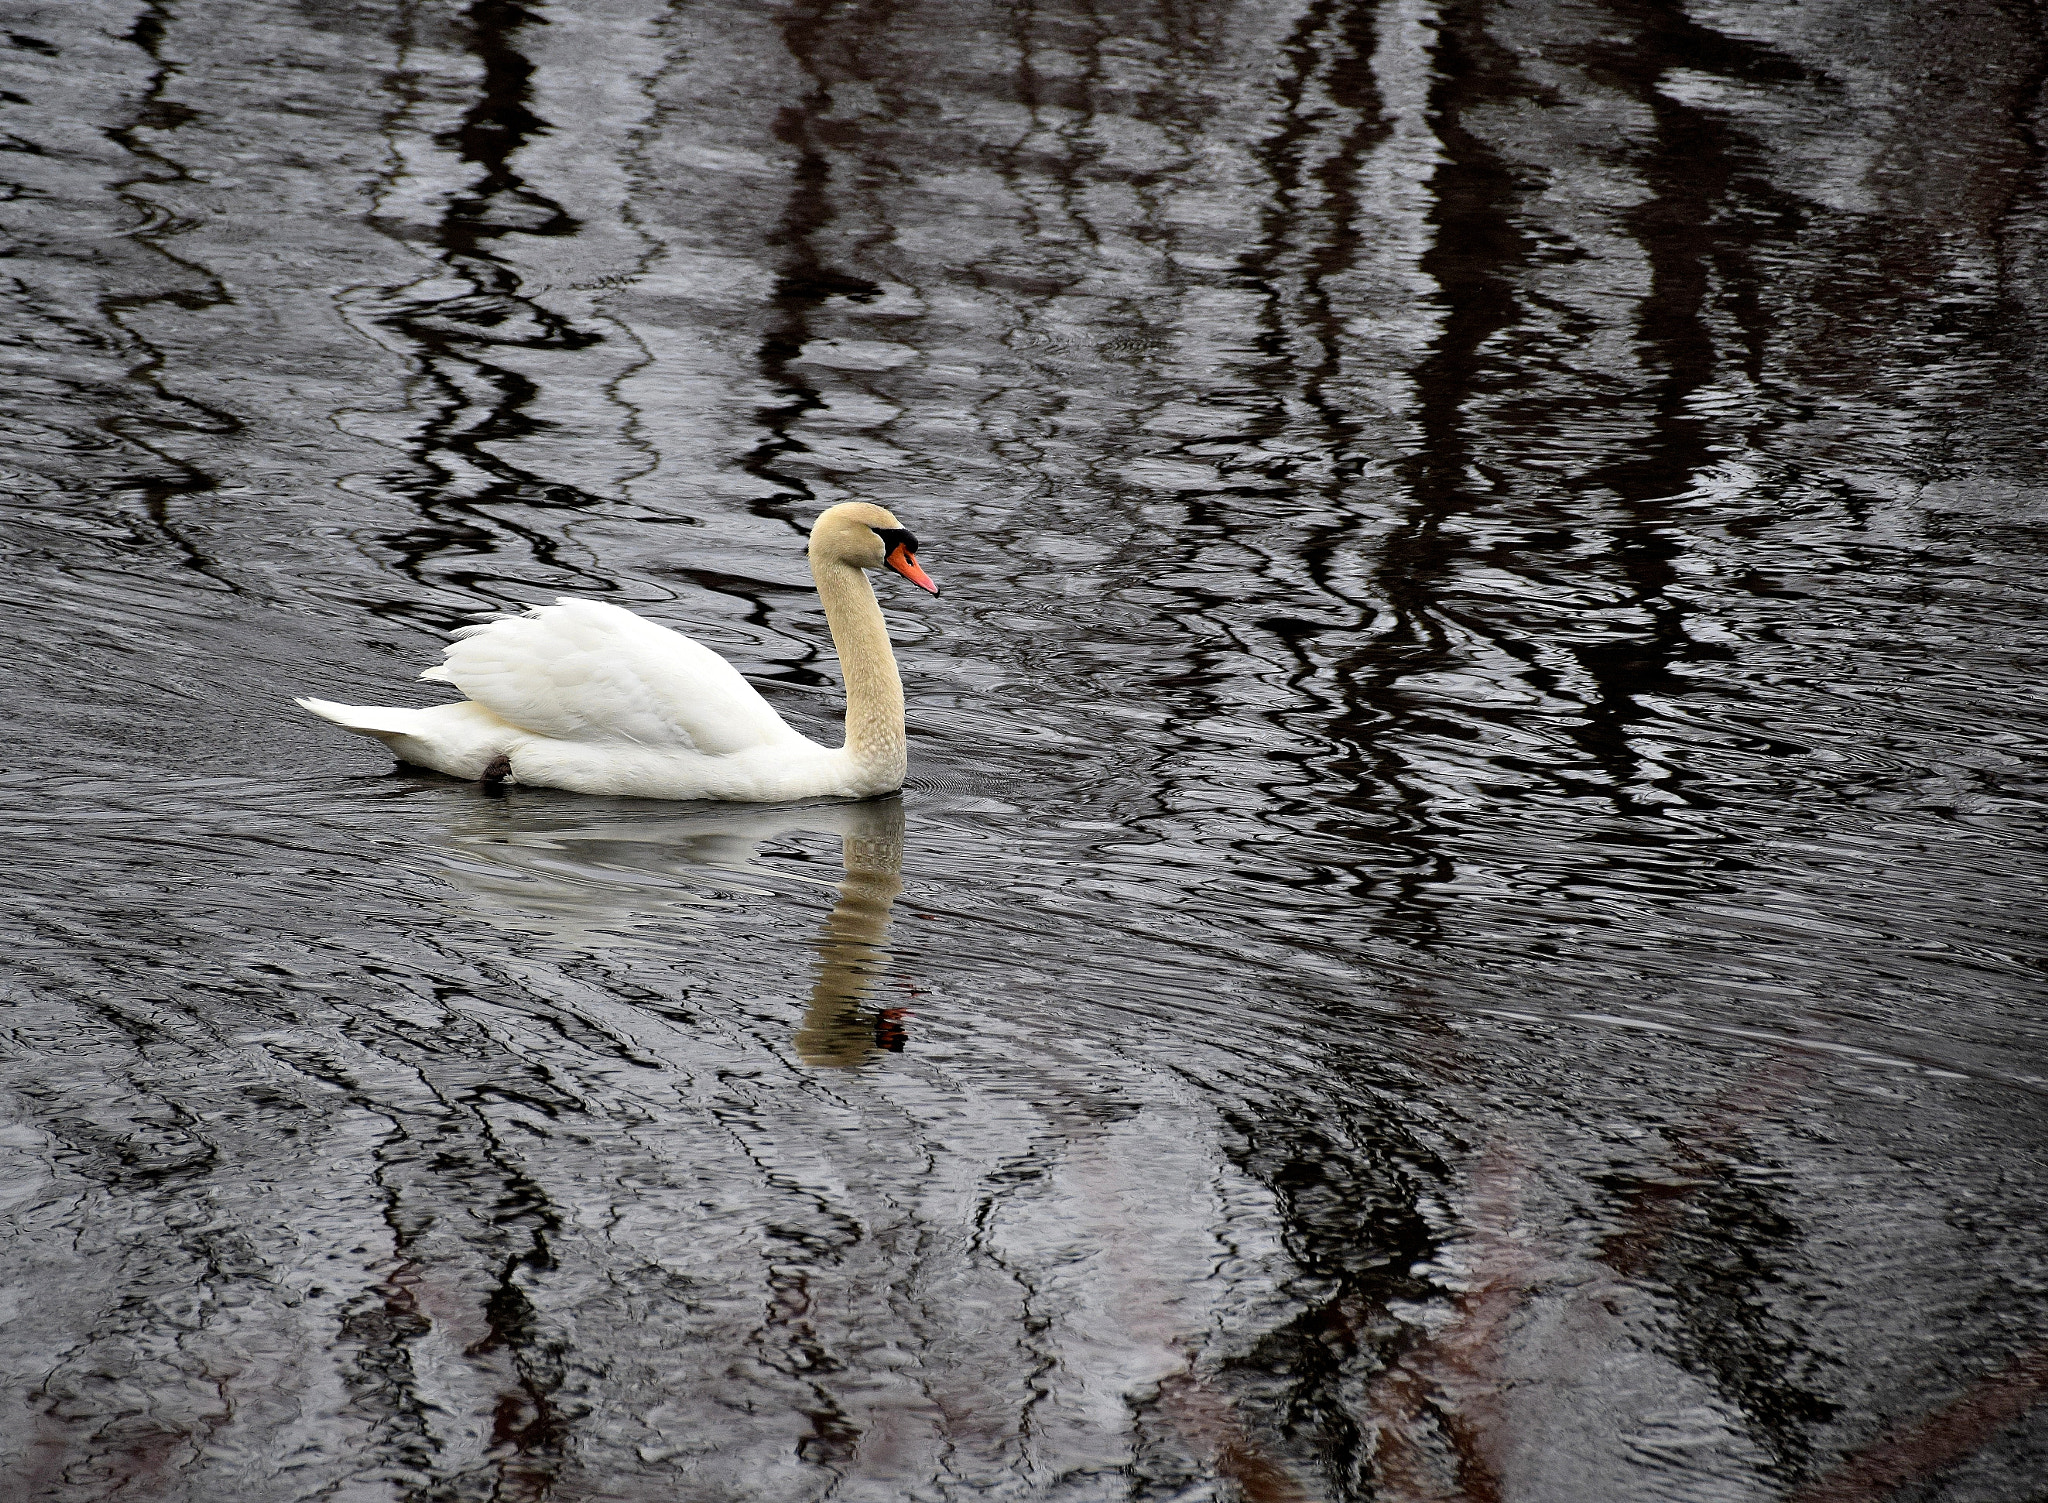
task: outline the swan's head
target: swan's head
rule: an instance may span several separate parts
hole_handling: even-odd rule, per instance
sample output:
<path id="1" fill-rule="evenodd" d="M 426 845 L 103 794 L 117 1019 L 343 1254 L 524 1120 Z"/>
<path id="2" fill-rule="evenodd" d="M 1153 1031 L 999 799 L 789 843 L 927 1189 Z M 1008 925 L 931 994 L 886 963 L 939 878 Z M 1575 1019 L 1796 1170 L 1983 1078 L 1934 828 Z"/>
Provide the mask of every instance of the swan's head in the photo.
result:
<path id="1" fill-rule="evenodd" d="M 864 570 L 889 568 L 936 596 L 940 589 L 917 563 L 917 539 L 886 509 L 862 501 L 837 504 L 820 515 L 811 533 L 808 551 L 813 561 L 840 563 Z"/>

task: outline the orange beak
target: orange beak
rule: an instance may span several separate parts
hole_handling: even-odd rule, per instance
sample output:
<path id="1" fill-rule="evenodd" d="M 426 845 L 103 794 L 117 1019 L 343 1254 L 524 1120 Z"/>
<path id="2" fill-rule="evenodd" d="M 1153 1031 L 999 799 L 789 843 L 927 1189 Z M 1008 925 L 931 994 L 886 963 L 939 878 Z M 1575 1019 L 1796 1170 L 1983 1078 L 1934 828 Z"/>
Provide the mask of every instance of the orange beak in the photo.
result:
<path id="1" fill-rule="evenodd" d="M 940 594 L 939 588 L 920 566 L 915 556 L 904 544 L 898 543 L 885 558 L 886 566 L 935 596 Z"/>

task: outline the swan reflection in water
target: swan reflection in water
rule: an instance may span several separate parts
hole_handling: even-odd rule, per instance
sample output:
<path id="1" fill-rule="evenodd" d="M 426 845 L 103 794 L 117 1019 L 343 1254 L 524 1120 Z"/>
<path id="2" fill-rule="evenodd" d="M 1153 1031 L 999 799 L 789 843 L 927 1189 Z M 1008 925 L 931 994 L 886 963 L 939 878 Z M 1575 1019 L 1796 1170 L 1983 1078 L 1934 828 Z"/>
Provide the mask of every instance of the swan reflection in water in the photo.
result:
<path id="1" fill-rule="evenodd" d="M 765 808 L 725 805 L 690 813 L 591 821 L 588 801 L 517 790 L 480 798 L 451 823 L 439 865 L 463 890 L 462 913 L 581 953 L 650 950 L 672 955 L 678 946 L 704 939 L 718 913 L 739 908 L 743 899 L 783 899 L 788 881 L 836 889 L 836 900 L 813 941 L 818 957 L 808 1002 L 793 1038 L 797 1057 L 812 1067 L 856 1067 L 878 1050 L 901 1050 L 906 1040 L 903 1010 L 867 1006 L 874 978 L 887 963 L 886 939 L 894 901 L 901 891 L 905 815 L 900 797 Z M 842 871 L 837 884 L 760 858 L 760 847 L 804 833 L 839 836 Z"/>

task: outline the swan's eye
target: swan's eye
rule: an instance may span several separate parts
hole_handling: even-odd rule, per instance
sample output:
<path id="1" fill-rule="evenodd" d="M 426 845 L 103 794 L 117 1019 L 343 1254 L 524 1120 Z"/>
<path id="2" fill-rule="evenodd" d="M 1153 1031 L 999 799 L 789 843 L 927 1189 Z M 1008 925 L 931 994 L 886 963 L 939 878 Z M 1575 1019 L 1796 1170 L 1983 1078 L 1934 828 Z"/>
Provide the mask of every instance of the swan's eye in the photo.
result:
<path id="1" fill-rule="evenodd" d="M 890 529 L 876 528 L 875 531 L 883 542 L 885 566 L 935 595 L 939 593 L 938 587 L 919 565 L 916 557 L 917 543 L 915 538 L 907 529 Z"/>

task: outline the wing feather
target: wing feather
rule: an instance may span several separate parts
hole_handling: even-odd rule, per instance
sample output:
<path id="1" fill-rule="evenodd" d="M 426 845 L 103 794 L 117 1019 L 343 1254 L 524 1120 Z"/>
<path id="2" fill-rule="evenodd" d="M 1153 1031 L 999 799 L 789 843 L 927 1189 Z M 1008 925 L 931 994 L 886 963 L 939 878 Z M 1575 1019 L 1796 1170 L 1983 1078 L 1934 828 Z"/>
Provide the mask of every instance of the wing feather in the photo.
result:
<path id="1" fill-rule="evenodd" d="M 620 741 L 652 748 L 684 748 L 715 756 L 799 737 L 727 661 L 693 639 L 611 604 L 567 598 L 517 615 L 458 629 L 441 665 L 425 670 L 421 677 L 454 684 L 470 699 L 527 732 L 555 739 L 592 743 Z"/>

